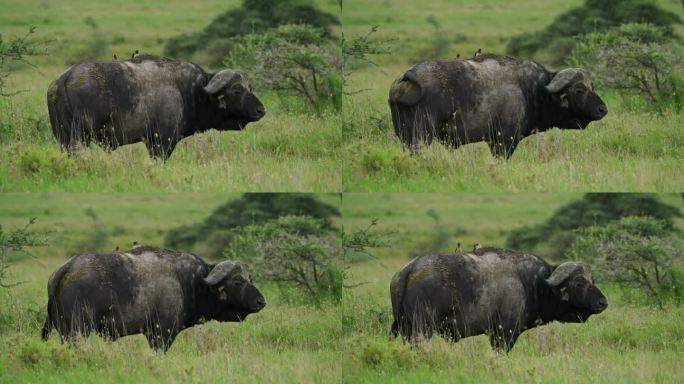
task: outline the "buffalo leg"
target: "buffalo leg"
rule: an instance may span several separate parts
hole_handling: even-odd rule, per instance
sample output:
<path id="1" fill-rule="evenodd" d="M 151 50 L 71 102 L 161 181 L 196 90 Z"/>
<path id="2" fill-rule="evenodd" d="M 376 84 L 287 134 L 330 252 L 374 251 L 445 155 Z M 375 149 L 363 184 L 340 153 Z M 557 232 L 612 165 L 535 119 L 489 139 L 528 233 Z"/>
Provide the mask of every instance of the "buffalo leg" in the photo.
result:
<path id="1" fill-rule="evenodd" d="M 171 346 L 174 341 L 177 334 L 176 332 L 150 332 L 145 334 L 149 345 L 153 350 L 159 351 L 166 352 Z"/>
<path id="2" fill-rule="evenodd" d="M 390 335 L 390 339 L 393 339 L 397 337 L 399 333 L 399 329 L 398 324 L 396 320 L 394 320 L 391 326 Z"/>
<path id="3" fill-rule="evenodd" d="M 489 334 L 490 344 L 493 349 L 502 352 L 508 353 L 512 349 L 520 334 L 518 330 L 514 328 L 504 327 L 497 327 L 497 330 L 492 330 Z"/>
<path id="4" fill-rule="evenodd" d="M 170 318 L 163 316 L 161 318 L 157 315 L 153 314 L 148 319 L 146 327 L 145 335 L 151 348 L 165 352 L 169 349 L 175 338 L 179 332 L 177 325 L 176 327 L 177 322 Z"/>
<path id="5" fill-rule="evenodd" d="M 149 153 L 152 158 L 158 158 L 164 160 L 164 161 L 168 159 L 175 148 L 178 141 L 178 137 L 169 137 L 160 133 L 167 130 L 160 130 L 158 124 L 152 124 L 152 126 L 148 128 L 145 138 L 145 144 Z"/>
<path id="6" fill-rule="evenodd" d="M 146 140 L 145 144 L 147 148 L 148 152 L 152 158 L 157 158 L 165 161 L 169 158 L 175 147 L 175 143 L 167 145 L 158 144 L 154 144 L 147 141 Z"/>
<path id="7" fill-rule="evenodd" d="M 489 139 L 488 143 L 490 151 L 494 157 L 509 159 L 512 155 L 520 141 L 510 138 L 504 139 Z"/>
<path id="8" fill-rule="evenodd" d="M 445 322 L 439 330 L 440 335 L 446 339 L 452 342 L 457 342 L 461 339 L 461 335 L 459 331 L 455 322 Z"/>

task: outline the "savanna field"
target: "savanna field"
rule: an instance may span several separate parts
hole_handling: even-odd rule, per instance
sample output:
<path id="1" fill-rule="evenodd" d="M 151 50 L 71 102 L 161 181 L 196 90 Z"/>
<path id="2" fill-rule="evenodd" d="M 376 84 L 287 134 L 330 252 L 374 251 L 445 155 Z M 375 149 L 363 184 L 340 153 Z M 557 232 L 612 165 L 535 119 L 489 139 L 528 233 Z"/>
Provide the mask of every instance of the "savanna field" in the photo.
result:
<path id="1" fill-rule="evenodd" d="M 277 96 L 268 92 L 254 91 L 266 107 L 267 116 L 258 122 L 250 124 L 245 131 L 219 132 L 213 130 L 183 139 L 167 162 L 150 159 L 142 142 L 109 151 L 95 145 L 78 151 L 76 156 L 70 157 L 61 150 L 51 131 L 47 110 L 46 95 L 48 85 L 72 63 L 80 61 L 84 52 L 99 52 L 97 60 L 111 60 L 115 53 L 119 58 L 130 58 L 135 49 L 145 54 L 162 55 L 165 40 L 178 34 L 199 31 L 219 13 L 239 5 L 239 1 L 220 2 L 146 1 L 92 2 L 85 4 L 68 1 L 2 1 L 1 5 L 0 28 L 5 39 L 26 35 L 31 25 L 37 28 L 31 39 L 42 44 L 47 50 L 47 54 L 28 59 L 36 68 L 21 64 L 8 78 L 7 93 L 20 92 L 10 98 L 0 97 L 0 191 L 308 191 L 326 191 L 339 190 L 341 179 L 339 172 L 330 172 L 339 164 L 341 157 L 340 115 L 332 109 L 319 114 L 283 107 Z M 324 11 L 339 14 L 336 1 L 319 1 L 315 4 Z M 208 66 L 197 61 L 207 71 L 216 71 L 224 68 Z"/>
<path id="2" fill-rule="evenodd" d="M 684 56 L 684 3 L 679 0 L 426 0 L 137 0 L 0 0 L 0 383 L 610 383 L 684 383 L 684 62 L 671 62 Z M 539 44 L 532 32 L 553 30 L 561 14 L 599 9 L 603 16 L 624 16 L 619 5 L 635 6 L 637 16 L 654 17 L 653 4 L 660 8 L 663 27 L 635 20 L 561 42 L 543 39 L 540 50 L 521 58 L 535 60 L 551 72 L 594 64 L 594 89 L 608 107 L 608 115 L 582 130 L 553 129 L 524 138 L 509 160 L 493 157 L 485 141 L 450 149 L 436 141 L 414 154 L 404 148 L 394 131 L 388 100 L 391 83 L 412 65 L 427 60 L 472 58 L 476 51 L 503 55 L 516 43 Z M 182 330 L 167 353 L 152 350 L 143 334 L 136 334 L 109 341 L 95 334 L 62 344 L 57 330 L 42 341 L 50 275 L 74 254 L 126 252 L 136 243 L 196 254 L 211 266 L 225 260 L 243 261 L 268 305 L 242 322 L 207 322 Z M 48 85 L 74 62 L 130 59 L 135 52 L 193 61 L 210 74 L 226 68 L 246 69 L 254 93 L 265 107 L 267 115 L 238 132 L 210 130 L 183 138 L 167 160 L 151 158 L 143 142 L 112 149 L 93 144 L 68 155 L 53 136 L 46 102 Z M 552 322 L 523 332 L 509 355 L 492 349 L 487 335 L 466 337 L 455 344 L 437 335 L 414 344 L 389 337 L 393 317 L 389 285 L 393 275 L 416 256 L 431 253 L 471 252 L 475 244 L 535 254 L 554 266 L 574 260 L 591 266 L 594 282 L 607 298 L 608 308 L 581 324 Z M 647 49 L 668 72 L 658 90 L 659 104 L 606 84 L 605 73 L 626 67 L 598 65 L 629 50 Z M 174 286 L 167 272 L 145 273 L 146 261 L 126 254 L 128 281 L 150 283 L 136 290 L 136 301 L 127 317 L 148 309 L 151 287 Z M 243 287 L 238 301 L 245 300 L 245 288 L 225 273 L 220 287 L 207 279 L 199 291 L 214 295 L 190 309 L 211 317 L 219 308 L 206 309 Z M 549 283 L 539 297 L 563 310 L 570 278 L 561 285 Z M 58 289 L 85 275 L 81 269 L 58 282 Z M 611 46 L 640 32 L 647 40 Z M 14 49 L 28 48 L 24 60 L 8 59 Z M 104 291 L 108 272 L 102 261 L 98 284 Z M 26 35 L 29 46 L 13 40 Z M 605 11 L 610 1 L 617 12 Z M 164 299 L 178 299 L 172 291 Z"/>
<path id="3" fill-rule="evenodd" d="M 61 344 L 55 332 L 46 343 L 40 339 L 40 330 L 44 321 L 47 298 L 46 284 L 51 273 L 71 255 L 86 249 L 110 251 L 118 247 L 128 249 L 134 241 L 162 247 L 165 232 L 173 227 L 201 220 L 217 206 L 240 195 L 183 193 L 177 194 L 82 194 L 12 194 L 4 194 L 0 204 L 3 230 L 25 226 L 29 217 L 37 217 L 33 230 L 46 233 L 49 246 L 31 248 L 31 257 L 25 256 L 11 263 L 8 282 L 20 284 L 8 289 L 0 288 L 0 382 L 62 382 L 66 383 L 101 382 L 257 382 L 290 383 L 313 382 L 323 383 L 339 380 L 341 373 L 340 357 L 343 353 L 341 318 L 341 306 L 331 303 L 318 306 L 302 305 L 283 300 L 277 288 L 267 283 L 254 281 L 268 302 L 265 309 L 241 323 L 223 323 L 211 322 L 185 330 L 166 354 L 153 352 L 142 335 L 133 335 L 110 343 L 96 336 L 78 340 L 73 348 Z M 338 201 L 333 197 L 323 197 L 329 204 Z"/>
<path id="4" fill-rule="evenodd" d="M 370 217 L 378 218 L 377 231 L 388 233 L 388 246 L 376 250 L 373 257 L 360 255 L 350 258 L 348 285 L 354 287 L 346 291 L 343 307 L 343 336 L 348 354 L 342 369 L 344 382 L 389 383 L 457 382 L 462 383 L 534 382 L 585 383 L 671 383 L 684 381 L 684 371 L 681 366 L 684 327 L 682 306 L 670 305 L 660 308 L 628 302 L 617 287 L 601 282 L 597 283 L 608 299 L 609 309 L 581 324 L 562 324 L 555 322 L 524 332 L 508 356 L 493 352 L 486 336 L 469 337 L 453 344 L 435 336 L 428 342 L 419 342 L 415 348 L 398 340 L 389 341 L 389 331 L 392 320 L 389 286 L 392 276 L 412 258 L 442 243 L 434 252 L 452 253 L 459 241 L 467 252 L 477 243 L 502 247 L 510 229 L 544 221 L 558 208 L 582 196 L 578 194 L 544 194 L 524 193 L 503 195 L 497 194 L 382 194 L 347 193 L 343 200 L 343 220 L 346 230 L 366 228 Z M 680 195 L 658 195 L 662 201 L 680 209 L 684 207 Z M 684 221 L 679 217 L 675 226 L 682 228 Z"/>
<path id="5" fill-rule="evenodd" d="M 471 2 L 433 1 L 416 4 L 410 1 L 386 1 L 370 2 L 354 0 L 345 2 L 343 29 L 346 37 L 365 35 L 376 25 L 378 30 L 371 35 L 384 42 L 388 53 L 370 57 L 376 66 L 365 62 L 351 62 L 347 69 L 351 74 L 346 90 L 353 95 L 344 99 L 343 134 L 345 138 L 345 168 L 342 172 L 345 191 L 675 191 L 681 188 L 684 172 L 684 116 L 679 112 L 654 113 L 635 108 L 616 92 L 596 89 L 610 111 L 603 120 L 593 122 L 583 131 L 554 129 L 524 139 L 510 160 L 504 161 L 493 158 L 484 142 L 469 144 L 453 150 L 436 143 L 414 156 L 404 149 L 394 132 L 387 100 L 391 82 L 414 64 L 427 59 L 470 58 L 480 47 L 484 52 L 504 54 L 509 38 L 522 32 L 542 30 L 563 12 L 581 5 L 584 1 L 489 1 Z M 655 1 L 663 9 L 682 15 L 681 3 L 673 0 Z M 535 58 L 551 71 L 568 67 L 548 65 L 544 57 Z M 684 27 L 680 24 L 673 27 L 681 37 Z"/>

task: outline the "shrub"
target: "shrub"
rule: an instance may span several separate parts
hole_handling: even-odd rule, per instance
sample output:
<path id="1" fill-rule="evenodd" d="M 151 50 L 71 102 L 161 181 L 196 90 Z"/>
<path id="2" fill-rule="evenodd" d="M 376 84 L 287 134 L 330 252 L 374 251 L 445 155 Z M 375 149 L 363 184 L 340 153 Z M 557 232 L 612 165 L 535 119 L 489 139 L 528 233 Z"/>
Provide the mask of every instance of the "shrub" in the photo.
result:
<path id="1" fill-rule="evenodd" d="M 591 226 L 578 231 L 578 235 L 570 248 L 569 255 L 573 258 L 586 260 L 591 263 L 598 277 L 618 284 L 623 290 L 634 289 L 640 290 L 649 301 L 660 307 L 667 301 L 674 301 L 679 304 L 684 298 L 684 275 L 682 268 L 684 260 L 684 249 L 679 238 L 672 233 L 666 222 L 647 217 L 627 217 L 604 225 Z"/>
<path id="2" fill-rule="evenodd" d="M 50 368 L 70 368 L 75 364 L 76 356 L 73 350 L 63 344 L 51 344 L 45 343 L 39 340 L 24 340 L 21 345 L 18 351 L 18 355 L 19 359 L 24 366 L 34 369 L 46 365 Z"/>
<path id="3" fill-rule="evenodd" d="M 186 33 L 172 38 L 167 41 L 165 48 L 165 54 L 172 57 L 183 58 L 188 58 L 197 52 L 202 51 L 220 41 L 234 37 L 249 34 L 258 34 L 281 25 L 292 24 L 305 24 L 322 30 L 326 37 L 330 35 L 330 26 L 339 24 L 339 20 L 335 16 L 316 9 L 309 0 L 243 0 L 242 6 L 226 11 L 218 16 L 200 32 L 190 34 Z M 219 64 L 225 57 L 225 51 L 210 56 L 210 64 Z"/>
<path id="4" fill-rule="evenodd" d="M 195 250 L 205 256 L 212 258 L 219 258 L 232 239 L 231 230 L 238 227 L 264 223 L 282 216 L 292 215 L 309 216 L 320 220 L 325 230 L 333 230 L 332 218 L 340 215 L 339 210 L 334 206 L 319 201 L 311 195 L 290 193 L 247 193 L 238 198 L 232 200 L 217 208 L 204 220 L 200 223 L 180 226 L 169 231 L 165 238 L 165 246 L 175 249 Z"/>
<path id="5" fill-rule="evenodd" d="M 684 105 L 684 57 L 678 44 L 671 41 L 667 34 L 667 29 L 649 24 L 626 24 L 603 33 L 590 33 L 579 38 L 568 60 L 571 65 L 584 67 L 591 71 L 598 86 L 623 91 L 627 95 L 632 95 L 643 98 L 647 107 L 660 111 L 669 106 L 679 111 Z"/>
<path id="6" fill-rule="evenodd" d="M 524 33 L 514 37 L 509 42 L 507 48 L 508 53 L 516 56 L 531 57 L 543 57 L 547 63 L 558 65 L 562 64 L 574 47 L 573 37 L 594 32 L 601 32 L 622 24 L 642 22 L 650 23 L 661 26 L 665 29 L 668 36 L 673 36 L 673 24 L 682 22 L 679 16 L 661 9 L 647 0 L 586 0 L 582 6 L 574 8 L 561 14 L 548 26 L 542 31 Z"/>
<path id="7" fill-rule="evenodd" d="M 35 27 L 31 27 L 27 33 L 23 37 L 14 38 L 8 41 L 4 41 L 2 34 L 0 34 L 0 96 L 11 96 L 17 93 L 5 93 L 5 81 L 9 75 L 8 65 L 14 63 L 22 63 L 27 65 L 31 65 L 27 58 L 29 56 L 42 55 L 46 51 L 38 44 L 29 40 L 30 36 L 35 32 Z"/>
<path id="8" fill-rule="evenodd" d="M 284 216 L 263 224 L 246 226 L 232 230 L 232 241 L 224 251 L 226 258 L 244 260 L 250 263 L 250 267 L 257 278 L 276 283 L 283 291 L 294 289 L 300 292 L 303 299 L 318 305 L 328 298 L 338 302 L 342 297 L 343 269 L 343 257 L 339 235 L 328 230 L 322 221 L 306 216 Z"/>
<path id="9" fill-rule="evenodd" d="M 602 225 L 629 216 L 649 216 L 663 221 L 665 228 L 673 233 L 677 231 L 674 225 L 673 218 L 682 216 L 681 212 L 676 208 L 663 203 L 651 195 L 646 194 L 622 193 L 603 194 L 599 193 L 588 193 L 582 199 L 571 203 L 558 209 L 546 222 L 540 225 L 525 226 L 510 232 L 506 242 L 507 247 L 519 250 L 534 251 L 550 258 L 558 260 L 564 258 L 564 250 L 571 246 L 576 236 L 576 229 L 589 227 L 593 225 Z"/>
<path id="10" fill-rule="evenodd" d="M 351 95 L 359 93 L 364 90 L 353 90 L 347 89 L 349 78 L 352 73 L 352 68 L 358 67 L 364 65 L 371 65 L 376 66 L 376 64 L 371 58 L 372 55 L 385 55 L 391 52 L 390 47 L 391 39 L 378 39 L 374 35 L 379 27 L 373 26 L 369 32 L 364 35 L 358 36 L 351 39 L 347 39 L 343 36 L 341 42 L 343 76 L 343 85 L 346 95 Z"/>
<path id="11" fill-rule="evenodd" d="M 332 107 L 336 110 L 340 110 L 342 97 L 342 61 L 339 45 L 333 40 L 326 38 L 324 30 L 305 25 L 287 25 L 259 34 L 250 34 L 228 40 L 229 49 L 224 65 L 250 70 L 253 74 L 255 86 L 264 89 L 275 91 L 285 107 L 291 109 L 302 101 L 310 108 L 319 113 L 327 107 Z"/>
<path id="12" fill-rule="evenodd" d="M 371 223 L 366 227 L 350 233 L 343 232 L 342 237 L 342 249 L 345 262 L 349 263 L 352 262 L 366 260 L 374 258 L 374 256 L 367 248 L 382 248 L 389 247 L 389 238 L 394 232 L 376 230 L 378 219 L 372 219 Z"/>
<path id="13" fill-rule="evenodd" d="M 25 257 L 30 255 L 26 248 L 29 247 L 46 245 L 47 241 L 44 235 L 31 230 L 29 227 L 35 223 L 35 218 L 32 218 L 27 225 L 22 228 L 14 229 L 8 232 L 4 231 L 0 224 L 0 288 L 6 288 L 15 285 L 7 281 L 9 265 L 10 259 Z"/>

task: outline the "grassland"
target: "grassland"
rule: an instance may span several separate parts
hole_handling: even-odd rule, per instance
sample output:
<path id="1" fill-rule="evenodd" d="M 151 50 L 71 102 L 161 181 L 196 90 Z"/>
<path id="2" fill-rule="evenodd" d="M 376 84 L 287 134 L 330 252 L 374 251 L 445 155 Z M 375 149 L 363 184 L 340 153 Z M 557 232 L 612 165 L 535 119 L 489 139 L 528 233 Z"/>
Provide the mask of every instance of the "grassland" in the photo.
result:
<path id="1" fill-rule="evenodd" d="M 476 243 L 503 247 L 508 230 L 519 226 L 541 222 L 550 216 L 554 210 L 581 196 L 577 194 L 543 194 L 525 193 L 507 194 L 345 193 L 342 206 L 343 222 L 347 231 L 367 226 L 370 218 L 379 218 L 378 229 L 394 231 L 388 248 L 377 249 L 373 259 L 359 257 L 352 260 L 348 285 L 357 287 L 347 290 L 343 305 L 343 326 L 345 341 L 349 352 L 343 368 L 344 381 L 350 383 L 417 383 L 434 382 L 477 383 L 498 382 L 541 383 L 554 382 L 563 383 L 586 382 L 598 383 L 681 382 L 684 378 L 681 360 L 684 335 L 683 308 L 674 306 L 658 309 L 626 303 L 616 287 L 599 284 L 611 304 L 606 311 L 583 324 L 551 324 L 525 332 L 509 355 L 503 356 L 492 351 L 485 336 L 471 337 L 454 344 L 436 337 L 413 348 L 397 340 L 388 341 L 388 333 L 392 319 L 389 286 L 392 275 L 414 256 L 433 248 L 440 237 L 435 234 L 443 230 L 450 236 L 437 251 L 452 252 L 459 240 L 467 250 Z M 661 200 L 682 209 L 682 200 L 680 195 L 660 195 Z M 684 228 L 684 219 L 675 223 L 680 228 Z"/>
<path id="2" fill-rule="evenodd" d="M 36 217 L 35 231 L 49 231 L 49 246 L 32 248 L 33 257 L 17 260 L 10 265 L 10 281 L 22 283 L 10 289 L 0 289 L 0 382 L 60 382 L 64 383 L 111 382 L 233 382 L 242 383 L 265 382 L 289 383 L 320 382 L 339 382 L 341 373 L 341 306 L 327 305 L 317 308 L 283 302 L 276 287 L 255 281 L 269 303 L 265 310 L 241 323 L 223 323 L 211 322 L 183 331 L 167 354 L 157 354 L 150 350 L 143 336 L 130 336 L 111 343 L 94 336 L 78 342 L 74 349 L 61 344 L 54 334 L 46 344 L 40 340 L 40 328 L 45 315 L 46 283 L 52 271 L 63 262 L 70 253 L 86 249 L 74 249 L 75 244 L 96 244 L 93 235 L 99 230 L 108 234 L 97 249 L 106 250 L 128 246 L 135 241 L 161 246 L 165 231 L 180 224 L 194 223 L 206 217 L 214 207 L 238 195 L 189 193 L 157 194 L 16 193 L 2 195 L 0 202 L 0 222 L 5 230 L 25 225 L 29 217 Z M 321 196 L 323 200 L 333 203 L 340 200 L 330 196 Z"/>
<path id="3" fill-rule="evenodd" d="M 52 135 L 47 114 L 45 95 L 49 83 L 67 67 L 67 63 L 81 60 L 81 52 L 102 48 L 99 60 L 110 60 L 115 53 L 120 58 L 126 58 L 136 49 L 149 54 L 162 54 L 164 40 L 180 33 L 200 30 L 217 14 L 238 5 L 241 1 L 160 1 L 156 0 L 78 3 L 73 1 L 4 1 L 0 2 L 0 32 L 6 38 L 24 35 L 30 26 L 37 26 L 34 38 L 48 48 L 48 54 L 30 59 L 36 67 L 17 66 L 11 75 L 7 92 L 22 92 L 10 98 L 0 98 L 0 191 L 316 191 L 339 191 L 341 183 L 341 116 L 336 112 L 327 112 L 320 116 L 286 110 L 274 95 L 262 92 L 257 94 L 267 108 L 267 117 L 239 132 L 209 132 L 184 139 L 166 163 L 149 159 L 143 144 L 130 145 L 111 151 L 95 146 L 80 151 L 71 158 L 61 151 Z M 339 13 L 335 0 L 318 0 L 317 5 L 328 12 Z M 96 24 L 95 30 L 85 22 L 88 17 Z M 207 70 L 219 69 L 205 66 Z"/>
<path id="4" fill-rule="evenodd" d="M 377 66 L 354 62 L 348 69 L 352 72 L 348 87 L 349 92 L 362 91 L 345 99 L 343 130 L 345 142 L 345 166 L 343 172 L 343 184 L 346 191 L 631 191 L 679 191 L 684 183 L 684 118 L 681 113 L 668 112 L 657 115 L 636 110 L 618 94 L 598 90 L 610 110 L 607 117 L 582 131 L 563 131 L 556 129 L 524 139 L 510 161 L 493 159 L 485 143 L 470 144 L 454 150 L 435 144 L 415 156 L 404 150 L 393 130 L 387 99 L 389 87 L 393 80 L 414 63 L 428 59 L 469 57 L 479 48 L 491 53 L 504 53 L 507 40 L 516 33 L 542 29 L 561 13 L 581 4 L 582 0 L 564 1 L 531 0 L 511 2 L 492 0 L 475 2 L 436 0 L 417 5 L 407 0 L 370 2 L 363 0 L 345 1 L 342 26 L 346 37 L 367 34 L 372 26 L 377 26 L 376 38 L 388 40 L 391 53 L 373 58 Z M 670 0 L 659 0 L 658 5 L 681 15 L 681 3 Z M 679 36 L 684 36 L 684 25 L 675 28 Z"/>

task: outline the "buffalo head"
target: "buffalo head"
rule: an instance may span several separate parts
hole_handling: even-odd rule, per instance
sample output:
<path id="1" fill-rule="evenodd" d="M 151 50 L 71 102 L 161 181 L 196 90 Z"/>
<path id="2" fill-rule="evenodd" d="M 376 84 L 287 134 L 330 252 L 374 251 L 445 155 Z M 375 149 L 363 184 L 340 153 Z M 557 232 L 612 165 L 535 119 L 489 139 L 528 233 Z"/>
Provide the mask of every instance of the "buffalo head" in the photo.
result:
<path id="1" fill-rule="evenodd" d="M 558 266 L 546 280 L 547 285 L 551 287 L 552 291 L 560 300 L 564 304 L 564 309 L 558 320 L 564 322 L 584 322 L 593 314 L 597 314 L 606 309 L 608 305 L 607 300 L 603 294 L 593 283 L 588 266 L 584 263 L 572 262 L 567 262 Z"/>
<path id="2" fill-rule="evenodd" d="M 224 306 L 219 309 L 217 320 L 229 321 L 242 320 L 248 314 L 258 312 L 265 307 L 266 303 L 265 299 L 258 289 L 252 284 L 251 277 L 243 264 L 229 261 L 225 261 L 216 265 L 203 280 L 210 287 L 210 291 L 215 295 Z"/>
<path id="3" fill-rule="evenodd" d="M 606 105 L 597 94 L 593 91 L 589 75 L 585 70 L 574 68 L 569 68 L 558 72 L 546 86 L 546 90 L 553 95 L 553 100 L 563 109 L 567 111 L 568 118 L 561 123 L 558 127 L 565 128 L 585 128 L 590 122 L 602 119 L 608 112 Z"/>
<path id="4" fill-rule="evenodd" d="M 243 71 L 223 70 L 213 75 L 208 83 L 204 88 L 204 91 L 211 96 L 211 101 L 219 110 L 222 116 L 222 121 L 218 122 L 217 129 L 236 129 L 235 125 L 237 124 L 237 129 L 242 129 L 247 123 L 260 120 L 266 113 L 264 106 L 260 101 L 251 91 L 247 76 Z"/>

